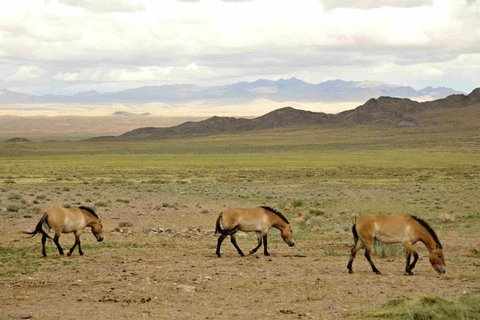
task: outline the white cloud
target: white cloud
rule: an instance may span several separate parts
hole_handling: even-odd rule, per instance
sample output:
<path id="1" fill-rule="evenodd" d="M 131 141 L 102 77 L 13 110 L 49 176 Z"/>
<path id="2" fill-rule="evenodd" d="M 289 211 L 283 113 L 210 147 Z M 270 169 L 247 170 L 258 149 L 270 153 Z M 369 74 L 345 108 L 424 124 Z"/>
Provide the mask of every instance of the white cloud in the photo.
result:
<path id="1" fill-rule="evenodd" d="M 145 9 L 144 5 L 138 2 L 126 0 L 104 0 L 100 1 L 96 0 L 59 0 L 60 3 L 70 6 L 83 8 L 88 11 L 95 12 L 105 13 L 112 12 L 131 12 L 142 11 Z"/>
<path id="2" fill-rule="evenodd" d="M 20 67 L 12 74 L 8 77 L 8 80 L 13 81 L 21 81 L 34 79 L 39 78 L 46 74 L 47 74 L 48 71 L 39 67 L 35 66 L 30 66 L 26 65 Z"/>
<path id="3" fill-rule="evenodd" d="M 364 0 L 360 1 L 356 0 L 321 0 L 324 7 L 328 9 L 341 8 L 348 8 L 369 9 L 383 7 L 412 7 L 428 5 L 432 4 L 432 0 L 405 0 L 401 1 L 395 0 Z"/>
<path id="4" fill-rule="evenodd" d="M 286 1 L 268 0 L 234 1 L 207 0 L 191 1 L 163 0 L 122 0 L 116 1 L 66 0 L 31 1 L 27 0 L 3 0 L 0 14 L 0 87 L 12 87 L 11 81 L 26 81 L 24 87 L 41 86 L 47 90 L 69 89 L 73 83 L 97 90 L 128 87 L 134 83 L 141 85 L 184 82 L 195 83 L 216 83 L 266 77 L 297 76 L 313 82 L 323 81 L 327 77 L 362 80 L 369 79 L 390 82 L 390 78 L 402 78 L 387 72 L 400 72 L 413 85 L 424 83 L 426 75 L 431 79 L 442 78 L 445 86 L 453 86 L 444 75 L 451 73 L 457 86 L 471 86 L 471 78 L 458 58 L 462 55 L 480 53 L 480 1 L 463 0 L 388 0 L 344 1 L 320 0 Z M 43 71 L 4 74 L 1 70 L 11 70 L 13 65 L 29 66 L 41 64 Z M 422 70 L 420 74 L 404 72 L 411 69 Z"/>

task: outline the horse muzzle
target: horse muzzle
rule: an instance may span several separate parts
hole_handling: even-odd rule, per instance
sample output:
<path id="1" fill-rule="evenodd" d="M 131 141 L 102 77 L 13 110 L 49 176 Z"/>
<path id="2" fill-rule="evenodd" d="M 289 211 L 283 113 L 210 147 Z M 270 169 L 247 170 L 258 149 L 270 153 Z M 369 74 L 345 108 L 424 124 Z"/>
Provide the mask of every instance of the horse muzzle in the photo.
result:
<path id="1" fill-rule="evenodd" d="M 97 237 L 97 241 L 100 242 L 102 242 L 104 240 L 103 236 L 99 236 L 101 237 Z"/>
<path id="2" fill-rule="evenodd" d="M 292 240 L 290 241 L 287 242 L 287 243 L 289 247 L 293 247 L 295 244 L 296 243 Z"/>
<path id="3" fill-rule="evenodd" d="M 446 271 L 445 267 L 441 266 L 442 267 L 438 267 L 437 272 L 443 274 L 447 273 L 446 272 Z"/>

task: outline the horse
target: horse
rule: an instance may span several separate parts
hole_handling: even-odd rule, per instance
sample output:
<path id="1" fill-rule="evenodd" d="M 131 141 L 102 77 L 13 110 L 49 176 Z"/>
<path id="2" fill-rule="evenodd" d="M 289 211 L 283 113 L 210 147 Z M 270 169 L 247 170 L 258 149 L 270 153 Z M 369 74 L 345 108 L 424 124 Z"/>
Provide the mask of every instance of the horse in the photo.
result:
<path id="1" fill-rule="evenodd" d="M 51 228 L 54 230 L 54 235 L 53 240 L 57 247 L 60 255 L 64 255 L 63 249 L 59 243 L 59 238 L 62 233 L 74 233 L 75 237 L 75 242 L 73 246 L 66 255 L 70 256 L 78 244 L 79 255 L 84 255 L 81 248 L 80 235 L 82 230 L 87 227 L 90 227 L 93 234 L 99 243 L 104 240 L 103 233 L 103 226 L 100 219 L 93 209 L 83 206 L 76 208 L 71 208 L 55 207 L 45 210 L 42 217 L 33 231 L 23 231 L 23 233 L 29 234 L 32 238 L 38 233 L 42 233 L 42 253 L 45 258 L 46 256 L 45 244 L 47 237 L 51 239 L 53 238 L 47 234 Z"/>
<path id="2" fill-rule="evenodd" d="M 351 250 L 351 255 L 347 266 L 349 273 L 353 273 L 352 266 L 356 254 L 360 249 L 365 248 L 365 256 L 369 263 L 374 273 L 378 274 L 382 273 L 375 266 L 370 257 L 373 247 L 374 240 L 386 243 L 400 243 L 406 248 L 406 264 L 405 273 L 408 275 L 413 275 L 412 271 L 415 266 L 418 259 L 418 255 L 413 246 L 418 241 L 422 242 L 427 248 L 429 252 L 429 260 L 434 269 L 439 273 L 446 273 L 446 266 L 442 250 L 442 246 L 436 234 L 429 224 L 420 218 L 412 215 L 398 214 L 400 215 L 367 215 L 360 218 L 352 227 L 352 231 L 354 239 L 354 244 Z M 414 258 L 412 264 L 410 261 L 412 254 Z"/>
<path id="3" fill-rule="evenodd" d="M 264 248 L 264 256 L 270 255 L 267 249 L 267 235 L 269 230 L 273 227 L 280 230 L 283 240 L 291 247 L 295 245 L 292 235 L 292 229 L 287 219 L 278 211 L 270 207 L 264 206 L 253 208 L 229 208 L 219 214 L 216 223 L 215 234 L 219 233 L 221 234 L 218 239 L 216 253 L 219 258 L 221 257 L 220 249 L 223 241 L 229 234 L 231 238 L 231 242 L 238 252 L 241 257 L 246 256 L 236 243 L 236 231 L 252 232 L 256 232 L 258 241 L 258 245 L 249 252 L 253 255 L 260 247 L 263 242 Z"/>

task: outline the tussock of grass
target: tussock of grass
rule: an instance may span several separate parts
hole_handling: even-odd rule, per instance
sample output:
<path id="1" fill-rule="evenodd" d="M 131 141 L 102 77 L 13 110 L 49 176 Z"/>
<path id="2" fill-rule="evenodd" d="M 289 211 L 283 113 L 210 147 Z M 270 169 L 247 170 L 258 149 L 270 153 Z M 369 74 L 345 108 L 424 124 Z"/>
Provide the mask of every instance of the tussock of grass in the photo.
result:
<path id="1" fill-rule="evenodd" d="M 377 256 L 381 258 L 394 257 L 399 256 L 403 256 L 405 255 L 405 251 L 404 247 L 398 244 L 386 244 L 375 240 L 374 244 L 374 248 L 376 255 Z"/>
<path id="2" fill-rule="evenodd" d="M 459 319 L 463 320 L 480 318 L 480 296 L 463 295 L 456 301 L 449 301 L 436 296 L 428 296 L 410 301 L 406 301 L 401 299 L 395 299 L 389 301 L 380 307 L 365 313 L 361 318 L 366 319 L 372 319 L 423 320 L 450 320 Z"/>

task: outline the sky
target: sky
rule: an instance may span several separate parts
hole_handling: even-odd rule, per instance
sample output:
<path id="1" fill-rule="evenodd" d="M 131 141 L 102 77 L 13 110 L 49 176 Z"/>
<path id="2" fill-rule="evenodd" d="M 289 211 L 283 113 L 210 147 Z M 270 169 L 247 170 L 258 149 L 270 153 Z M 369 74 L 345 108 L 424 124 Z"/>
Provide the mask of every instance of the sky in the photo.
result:
<path id="1" fill-rule="evenodd" d="M 468 93 L 474 88 L 480 86 L 480 0 L 362 0 L 197 0 L 0 0 L 0 88 L 32 94 L 70 94 L 91 90 L 103 92 L 152 85 L 187 83 L 201 85 L 220 85 L 263 78 L 272 80 L 294 77 L 313 83 L 336 79 L 361 81 L 366 80 L 408 85 L 418 89 L 428 86 L 445 86 Z"/>

